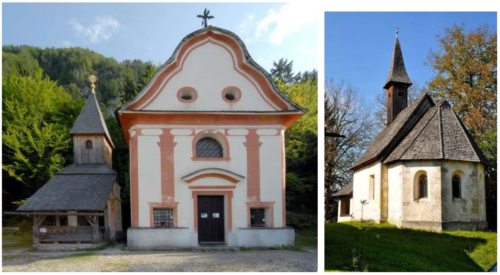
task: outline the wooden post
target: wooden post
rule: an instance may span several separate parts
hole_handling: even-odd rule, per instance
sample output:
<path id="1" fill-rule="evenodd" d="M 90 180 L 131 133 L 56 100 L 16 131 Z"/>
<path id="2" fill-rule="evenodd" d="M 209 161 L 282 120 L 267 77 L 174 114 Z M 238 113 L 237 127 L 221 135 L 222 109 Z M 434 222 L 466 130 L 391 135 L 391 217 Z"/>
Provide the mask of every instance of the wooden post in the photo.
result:
<path id="1" fill-rule="evenodd" d="M 44 220 L 45 220 L 46 216 L 33 215 L 33 244 L 39 244 L 39 229 Z"/>
<path id="2" fill-rule="evenodd" d="M 101 238 L 99 230 L 99 225 L 97 216 L 86 216 L 86 218 L 89 223 L 92 227 L 93 231 L 93 240 L 94 242 L 98 242 L 102 239 Z"/>

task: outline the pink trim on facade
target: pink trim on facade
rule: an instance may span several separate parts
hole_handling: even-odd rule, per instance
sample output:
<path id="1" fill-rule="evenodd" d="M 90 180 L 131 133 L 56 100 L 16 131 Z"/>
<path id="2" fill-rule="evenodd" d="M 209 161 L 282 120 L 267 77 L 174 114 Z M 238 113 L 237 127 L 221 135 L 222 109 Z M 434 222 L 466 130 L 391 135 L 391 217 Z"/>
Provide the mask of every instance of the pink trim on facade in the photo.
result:
<path id="1" fill-rule="evenodd" d="M 254 202 L 247 202 L 247 227 L 251 227 L 251 209 L 254 208 L 263 208 L 267 210 L 269 215 L 267 218 L 269 219 L 269 223 L 265 223 L 270 227 L 274 227 L 274 202 L 266 202 L 256 201 Z"/>
<path id="2" fill-rule="evenodd" d="M 281 146 L 281 164 L 282 192 L 282 217 L 283 227 L 286 227 L 286 175 L 286 160 L 285 147 L 285 143 L 284 130 L 278 130 L 279 135 L 281 136 L 280 140 Z"/>
<path id="3" fill-rule="evenodd" d="M 189 189 L 220 189 L 234 189 L 237 187 L 235 186 L 218 186 L 207 185 L 203 186 L 189 186 Z"/>
<path id="4" fill-rule="evenodd" d="M 170 199 L 174 201 L 175 193 L 175 188 L 174 165 L 174 148 L 176 144 L 174 141 L 174 137 L 171 133 L 171 129 L 163 129 L 163 132 L 160 136 L 160 142 L 159 142 L 161 153 L 160 151 L 161 159 L 161 197 L 163 202 Z"/>
<path id="5" fill-rule="evenodd" d="M 141 133 L 141 129 L 136 129 L 134 136 L 130 138 L 129 146 L 130 150 L 130 176 L 131 180 L 130 185 L 131 214 L 131 227 L 139 227 L 138 202 L 138 144 L 138 137 Z"/>
<path id="6" fill-rule="evenodd" d="M 174 226 L 172 227 L 178 227 L 178 219 L 177 208 L 178 202 L 172 201 L 163 201 L 161 202 L 149 202 L 150 220 L 150 227 L 154 228 L 154 213 L 153 209 L 156 208 L 169 208 L 173 209 Z"/>
<path id="7" fill-rule="evenodd" d="M 247 201 L 260 201 L 260 147 L 262 143 L 259 140 L 259 136 L 257 133 L 257 129 L 248 129 L 248 133 L 246 137 L 246 141 L 244 144 L 247 150 Z"/>
<path id="8" fill-rule="evenodd" d="M 240 179 L 226 175 L 225 174 L 212 172 L 213 173 L 208 173 L 199 175 L 184 181 L 188 182 L 186 183 L 191 183 L 200 179 L 207 178 L 220 178 L 229 181 L 233 183 L 237 183 L 240 182 Z"/>
<path id="9" fill-rule="evenodd" d="M 219 191 L 213 190 L 215 191 L 192 191 L 193 204 L 194 216 L 194 231 L 198 233 L 198 196 L 201 195 L 217 195 L 224 196 L 226 200 L 226 204 L 227 206 L 225 210 L 226 210 L 227 216 L 228 217 L 226 225 L 228 233 L 232 231 L 232 205 L 233 191 Z"/>
<path id="10" fill-rule="evenodd" d="M 236 103 L 240 100 L 241 96 L 241 91 L 238 87 L 234 86 L 229 86 L 225 88 L 224 88 L 221 95 L 222 95 L 222 99 L 226 102 L 231 104 Z M 233 93 L 235 98 L 232 100 L 227 99 L 225 95 L 229 93 Z"/>
<path id="11" fill-rule="evenodd" d="M 199 132 L 194 136 L 192 144 L 192 160 L 195 161 L 230 161 L 230 150 L 229 143 L 225 134 L 225 130 L 223 133 L 213 130 L 204 130 Z M 196 156 L 196 145 L 198 141 L 205 137 L 209 137 L 214 139 L 220 143 L 223 149 L 223 158 L 201 158 Z"/>

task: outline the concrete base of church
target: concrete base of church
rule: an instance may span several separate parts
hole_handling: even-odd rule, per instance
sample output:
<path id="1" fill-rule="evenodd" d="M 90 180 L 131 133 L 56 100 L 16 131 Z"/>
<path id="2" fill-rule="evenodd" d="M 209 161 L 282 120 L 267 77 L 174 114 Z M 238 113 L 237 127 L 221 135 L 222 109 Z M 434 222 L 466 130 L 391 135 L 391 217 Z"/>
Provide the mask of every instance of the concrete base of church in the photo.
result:
<path id="1" fill-rule="evenodd" d="M 200 247 L 198 240 L 198 235 L 188 228 L 129 228 L 127 231 L 127 245 L 129 249 L 165 249 L 188 248 L 193 248 Z M 279 247 L 283 246 L 294 245 L 295 241 L 295 233 L 293 228 L 238 228 L 227 235 L 227 240 L 225 244 L 229 247 Z"/>
<path id="2" fill-rule="evenodd" d="M 233 233 L 236 237 L 237 243 L 233 246 L 244 247 L 276 247 L 294 245 L 295 243 L 295 232 L 293 228 L 239 228 Z"/>
<path id="3" fill-rule="evenodd" d="M 108 245 L 108 243 L 104 242 L 100 242 L 98 243 L 41 243 L 33 244 L 33 248 L 37 250 L 44 251 L 76 251 L 83 250 L 96 249 L 104 247 Z"/>
<path id="4" fill-rule="evenodd" d="M 130 249 L 159 249 L 182 248 L 186 248 L 196 246 L 198 246 L 196 237 L 189 228 L 128 228 L 127 233 L 127 247 Z"/>

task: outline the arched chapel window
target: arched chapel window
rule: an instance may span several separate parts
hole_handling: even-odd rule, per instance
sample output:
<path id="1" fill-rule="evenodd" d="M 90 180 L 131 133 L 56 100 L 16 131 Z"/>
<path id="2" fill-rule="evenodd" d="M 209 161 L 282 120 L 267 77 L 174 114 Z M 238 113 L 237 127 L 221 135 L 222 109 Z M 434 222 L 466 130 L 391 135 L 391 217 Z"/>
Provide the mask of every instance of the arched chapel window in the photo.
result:
<path id="1" fill-rule="evenodd" d="M 428 194 L 428 186 L 427 175 L 425 174 L 423 174 L 419 176 L 418 181 L 418 198 L 427 198 Z"/>
<path id="2" fill-rule="evenodd" d="M 461 198 L 461 179 L 459 175 L 454 175 L 452 178 L 452 192 L 453 198 Z"/>
<path id="3" fill-rule="evenodd" d="M 91 140 L 87 140 L 85 144 L 85 148 L 89 150 L 93 149 L 93 144 Z"/>
<path id="4" fill-rule="evenodd" d="M 197 141 L 196 146 L 196 157 L 199 158 L 223 158 L 223 148 L 221 144 L 216 140 L 214 138 L 208 137 L 204 137 Z"/>

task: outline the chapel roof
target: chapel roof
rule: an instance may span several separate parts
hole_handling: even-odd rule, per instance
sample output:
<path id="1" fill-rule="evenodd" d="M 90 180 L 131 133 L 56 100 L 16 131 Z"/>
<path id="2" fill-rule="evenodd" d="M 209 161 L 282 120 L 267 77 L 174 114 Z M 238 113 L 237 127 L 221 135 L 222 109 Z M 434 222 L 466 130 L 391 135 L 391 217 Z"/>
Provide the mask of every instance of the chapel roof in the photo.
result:
<path id="1" fill-rule="evenodd" d="M 113 143 L 111 139 L 110 135 L 99 106 L 95 93 L 91 92 L 88 97 L 86 101 L 85 105 L 77 118 L 74 123 L 69 133 L 73 135 L 78 134 L 100 134 L 104 135 L 111 145 L 114 147 Z"/>
<path id="2" fill-rule="evenodd" d="M 351 196 L 353 193 L 353 184 L 354 183 L 350 182 L 339 190 L 335 192 L 332 196 L 333 197 L 338 197 Z"/>
<path id="3" fill-rule="evenodd" d="M 111 193 L 116 177 L 116 172 L 108 166 L 104 164 L 99 164 L 77 165 L 73 164 L 66 167 L 58 173 L 36 192 L 21 206 L 16 210 L 23 212 L 45 212 L 66 211 L 103 211 L 106 207 L 107 201 Z"/>
<path id="4" fill-rule="evenodd" d="M 431 97 L 427 94 L 423 94 L 414 102 L 400 112 L 393 122 L 385 127 L 377 136 L 364 153 L 353 166 L 352 169 L 357 169 L 381 158 L 385 158 L 389 152 L 396 147 L 398 143 L 413 127 L 418 120 L 430 107 L 434 106 L 434 103 Z"/>
<path id="5" fill-rule="evenodd" d="M 407 73 L 405 68 L 404 61 L 400 44 L 398 39 L 396 36 L 393 54 L 391 62 L 389 71 L 386 82 L 383 89 L 387 89 L 392 83 L 400 83 L 404 84 L 411 85 L 412 83 Z"/>
<path id="6" fill-rule="evenodd" d="M 400 160 L 451 160 L 477 162 L 486 163 L 486 160 L 470 135 L 447 101 L 444 101 L 439 104 L 429 109 L 412 130 L 399 144 L 383 162 L 388 163 Z"/>

